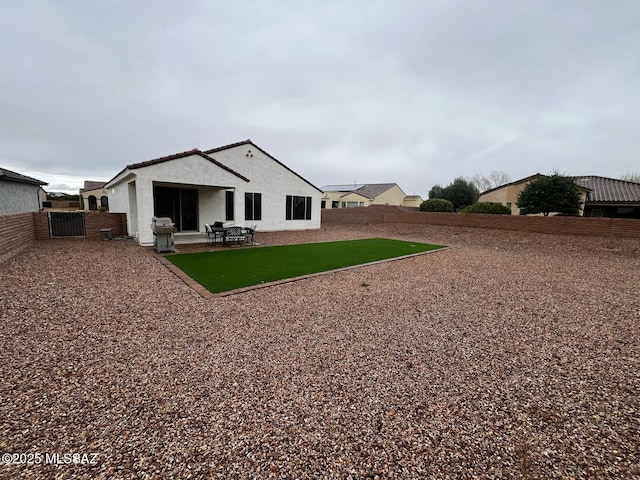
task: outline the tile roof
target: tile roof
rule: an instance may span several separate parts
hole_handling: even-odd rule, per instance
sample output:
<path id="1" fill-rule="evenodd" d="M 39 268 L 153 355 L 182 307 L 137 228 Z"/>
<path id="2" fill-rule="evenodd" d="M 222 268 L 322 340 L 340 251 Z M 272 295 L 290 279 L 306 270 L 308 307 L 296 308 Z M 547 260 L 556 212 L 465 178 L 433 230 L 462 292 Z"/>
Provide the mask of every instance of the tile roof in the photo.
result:
<path id="1" fill-rule="evenodd" d="M 126 169 L 132 170 L 149 166 L 194 155 L 197 155 L 213 163 L 221 168 L 246 181 L 249 182 L 249 179 L 234 170 L 219 162 L 197 148 L 191 150 L 150 160 L 138 163 L 127 165 Z"/>
<path id="2" fill-rule="evenodd" d="M 209 154 L 225 150 L 239 146 L 243 145 L 247 145 L 250 144 L 257 147 L 250 139 L 249 139 L 242 141 L 218 147 L 217 147 L 204 151 L 204 153 Z"/>
<path id="3" fill-rule="evenodd" d="M 337 185 L 325 185 L 320 189 L 324 192 L 351 192 L 356 190 L 366 185 L 364 184 L 353 184 Z"/>
<path id="4" fill-rule="evenodd" d="M 372 199 L 383 193 L 398 184 L 392 183 L 383 183 L 379 184 L 367 184 L 353 191 L 368 198 Z"/>
<path id="5" fill-rule="evenodd" d="M 81 193 L 83 191 L 87 191 L 100 189 L 104 188 L 106 182 L 93 181 L 89 181 L 85 180 L 83 188 L 80 189 Z"/>
<path id="6" fill-rule="evenodd" d="M 21 183 L 31 184 L 38 185 L 48 185 L 47 183 L 9 170 L 0 167 L 0 180 L 11 181 Z"/>
<path id="7" fill-rule="evenodd" d="M 640 183 L 621 180 L 598 176 L 573 176 L 575 183 L 582 187 L 589 189 L 586 200 L 588 203 L 599 202 L 629 202 L 640 203 Z"/>
<path id="8" fill-rule="evenodd" d="M 377 183 L 359 184 L 353 183 L 355 184 L 333 185 L 327 185 L 321 188 L 323 192 L 333 192 L 356 193 L 366 198 L 373 199 L 393 187 L 398 185 L 395 183 Z"/>
<path id="9" fill-rule="evenodd" d="M 321 192 L 317 187 L 297 173 L 292 170 L 267 152 L 258 146 L 249 139 L 243 141 L 234 143 L 204 151 L 195 148 L 191 150 L 138 163 L 128 165 L 112 179 L 105 183 L 109 184 L 123 172 L 127 169 L 132 170 L 168 161 L 186 157 L 193 155 L 197 155 L 202 157 L 245 181 L 251 181 L 246 177 L 218 161 L 210 155 L 218 152 L 243 145 L 251 145 L 273 160 L 287 170 L 295 175 L 314 188 Z"/>
<path id="10" fill-rule="evenodd" d="M 538 173 L 537 173 L 530 176 L 511 182 L 500 185 L 487 190 L 480 193 L 480 195 L 483 195 L 509 186 L 516 185 L 521 183 L 528 182 L 535 179 L 543 176 L 542 174 Z"/>

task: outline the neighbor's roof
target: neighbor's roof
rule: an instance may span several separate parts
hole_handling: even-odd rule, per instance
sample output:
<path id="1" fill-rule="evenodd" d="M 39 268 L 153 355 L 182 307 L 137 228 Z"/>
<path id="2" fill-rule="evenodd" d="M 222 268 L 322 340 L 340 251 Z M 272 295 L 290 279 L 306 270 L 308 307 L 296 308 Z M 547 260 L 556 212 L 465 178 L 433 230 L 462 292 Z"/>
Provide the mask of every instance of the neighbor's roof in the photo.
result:
<path id="1" fill-rule="evenodd" d="M 47 183 L 9 170 L 0 167 L 0 180 L 9 181 L 28 184 L 39 185 L 48 185 Z"/>
<path id="2" fill-rule="evenodd" d="M 357 184 L 353 184 L 339 185 L 327 185 L 322 187 L 321 190 L 325 192 L 349 192 L 354 191 L 366 185 L 364 184 Z"/>
<path id="3" fill-rule="evenodd" d="M 408 195 L 404 198 L 407 199 L 420 199 L 423 198 L 419 195 Z"/>
<path id="4" fill-rule="evenodd" d="M 104 188 L 106 184 L 106 182 L 94 181 L 89 181 L 85 180 L 83 188 L 80 189 L 81 192 L 95 190 Z"/>
<path id="5" fill-rule="evenodd" d="M 517 185 L 522 183 L 531 181 L 532 180 L 543 176 L 542 174 L 538 173 L 532 175 L 512 182 L 506 183 L 482 192 L 481 193 L 480 195 L 482 195 L 507 187 L 514 185 Z"/>
<path id="6" fill-rule="evenodd" d="M 328 192 L 335 192 L 356 193 L 366 198 L 373 199 L 393 187 L 398 185 L 395 183 L 379 183 L 357 184 L 336 185 L 328 185 L 323 187 L 322 190 Z"/>
<path id="7" fill-rule="evenodd" d="M 379 184 L 366 184 L 354 191 L 360 194 L 371 199 L 373 199 L 386 191 L 397 185 L 396 183 L 383 183 Z"/>
<path id="8" fill-rule="evenodd" d="M 587 195 L 587 202 L 640 202 L 640 183 L 621 180 L 598 176 L 573 176 L 575 183 L 584 188 L 591 190 Z"/>

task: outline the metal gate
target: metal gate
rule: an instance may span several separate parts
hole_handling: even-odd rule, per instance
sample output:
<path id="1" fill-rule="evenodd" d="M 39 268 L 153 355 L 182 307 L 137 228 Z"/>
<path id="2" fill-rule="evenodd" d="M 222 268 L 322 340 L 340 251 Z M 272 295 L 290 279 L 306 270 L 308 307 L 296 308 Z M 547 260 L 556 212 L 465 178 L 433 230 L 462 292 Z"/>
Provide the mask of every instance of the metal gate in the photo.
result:
<path id="1" fill-rule="evenodd" d="M 85 225 L 85 214 L 81 212 L 48 212 L 49 234 L 51 237 L 66 236 L 86 236 Z"/>

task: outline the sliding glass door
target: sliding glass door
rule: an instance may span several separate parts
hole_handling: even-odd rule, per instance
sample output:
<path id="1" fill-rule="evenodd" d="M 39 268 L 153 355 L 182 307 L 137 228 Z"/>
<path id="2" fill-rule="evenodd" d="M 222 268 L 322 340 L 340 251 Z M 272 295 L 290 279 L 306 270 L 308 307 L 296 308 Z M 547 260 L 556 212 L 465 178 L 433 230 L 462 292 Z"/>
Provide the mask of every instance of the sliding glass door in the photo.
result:
<path id="1" fill-rule="evenodd" d="M 180 188 L 160 186 L 154 186 L 154 215 L 157 217 L 170 217 L 176 225 L 176 229 L 180 232 L 187 231 L 198 231 L 198 193 L 197 189 Z"/>

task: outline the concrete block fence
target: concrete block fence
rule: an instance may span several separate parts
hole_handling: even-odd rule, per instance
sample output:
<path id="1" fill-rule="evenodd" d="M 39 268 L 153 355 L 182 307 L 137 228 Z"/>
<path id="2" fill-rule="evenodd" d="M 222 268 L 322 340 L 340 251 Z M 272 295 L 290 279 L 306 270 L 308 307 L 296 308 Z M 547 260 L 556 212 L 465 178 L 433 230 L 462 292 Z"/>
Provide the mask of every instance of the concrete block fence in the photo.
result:
<path id="1" fill-rule="evenodd" d="M 0 215 L 0 264 L 29 247 L 37 240 L 46 240 L 50 239 L 47 212 L 27 212 L 21 213 Z M 114 237 L 126 235 L 126 215 L 122 213 L 85 212 L 85 239 L 90 240 L 100 240 L 100 229 L 111 228 Z"/>
<path id="2" fill-rule="evenodd" d="M 518 216 L 504 215 L 441 213 L 410 211 L 402 207 L 375 205 L 367 207 L 332 209 L 322 210 L 322 224 L 370 224 L 395 223 L 456 226 L 461 227 L 498 229 L 537 233 L 545 233 L 550 234 L 640 238 L 640 220 L 636 219 L 603 218 L 556 216 L 549 217 L 537 216 Z"/>

